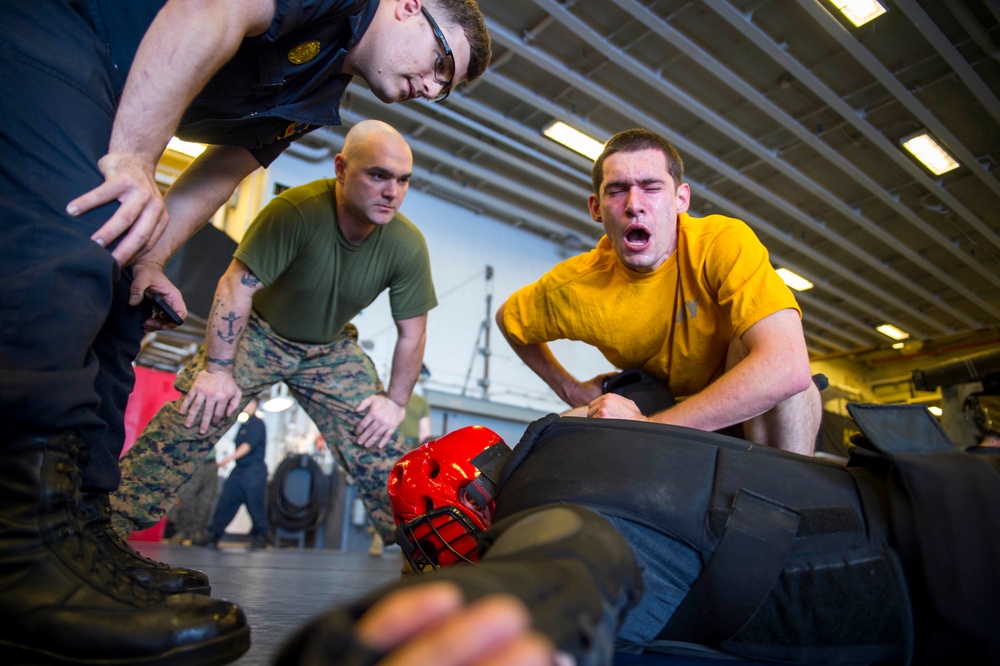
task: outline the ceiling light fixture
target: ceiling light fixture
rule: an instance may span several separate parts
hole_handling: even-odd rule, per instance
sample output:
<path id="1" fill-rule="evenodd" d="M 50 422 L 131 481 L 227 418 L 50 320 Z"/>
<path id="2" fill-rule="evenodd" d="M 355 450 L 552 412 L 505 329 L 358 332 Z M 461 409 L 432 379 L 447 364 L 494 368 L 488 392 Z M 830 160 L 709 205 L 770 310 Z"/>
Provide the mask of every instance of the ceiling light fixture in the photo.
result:
<path id="1" fill-rule="evenodd" d="M 927 133 L 925 132 L 907 137 L 902 140 L 902 146 L 935 175 L 939 176 L 958 167 L 959 163 L 949 154 Z"/>
<path id="2" fill-rule="evenodd" d="M 814 287 L 814 284 L 808 280 L 785 268 L 779 268 L 776 271 L 779 276 L 788 287 L 797 291 L 805 291 Z"/>
<path id="3" fill-rule="evenodd" d="M 852 22 L 856 28 L 863 25 L 886 12 L 885 8 L 881 3 L 876 0 L 832 0 L 832 4 Z"/>
<path id="4" fill-rule="evenodd" d="M 197 157 L 206 150 L 206 146 L 202 144 L 184 141 L 176 137 L 172 137 L 168 143 L 167 148 L 189 156 L 193 158 Z"/>
<path id="5" fill-rule="evenodd" d="M 542 131 L 544 136 L 572 150 L 595 161 L 603 150 L 604 144 L 560 121 L 553 121 L 544 127 Z"/>
<path id="6" fill-rule="evenodd" d="M 877 331 L 888 337 L 898 341 L 904 340 L 909 338 L 910 334 L 890 324 L 886 323 L 876 327 Z"/>
<path id="7" fill-rule="evenodd" d="M 943 414 L 943 409 L 938 406 L 931 406 L 927 408 L 930 413 L 934 416 L 940 418 Z"/>

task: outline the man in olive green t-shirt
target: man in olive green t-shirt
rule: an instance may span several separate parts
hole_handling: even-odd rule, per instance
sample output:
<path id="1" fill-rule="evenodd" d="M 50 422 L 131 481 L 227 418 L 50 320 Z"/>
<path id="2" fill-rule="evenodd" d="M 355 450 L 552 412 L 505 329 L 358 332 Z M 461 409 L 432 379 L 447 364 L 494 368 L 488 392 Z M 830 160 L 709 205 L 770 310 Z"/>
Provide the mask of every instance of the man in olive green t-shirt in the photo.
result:
<path id="1" fill-rule="evenodd" d="M 404 138 L 388 124 L 368 119 L 351 128 L 335 161 L 336 179 L 322 179 L 283 192 L 262 210 L 237 248 L 232 262 L 220 281 L 208 320 L 206 340 L 174 384 L 184 395 L 161 409 L 122 460 L 122 484 L 112 498 L 115 525 L 124 536 L 133 529 L 152 526 L 163 517 L 208 451 L 251 399 L 281 380 L 313 420 L 338 461 L 354 479 L 375 528 L 389 544 L 394 541 L 394 524 L 385 489 L 390 466 L 407 450 L 397 432 L 422 365 L 428 311 L 436 305 L 426 244 L 418 229 L 397 211 L 406 194 L 412 170 L 412 154 Z M 387 289 L 398 334 L 388 388 L 384 390 L 373 364 L 357 342 L 357 330 L 349 320 Z"/>

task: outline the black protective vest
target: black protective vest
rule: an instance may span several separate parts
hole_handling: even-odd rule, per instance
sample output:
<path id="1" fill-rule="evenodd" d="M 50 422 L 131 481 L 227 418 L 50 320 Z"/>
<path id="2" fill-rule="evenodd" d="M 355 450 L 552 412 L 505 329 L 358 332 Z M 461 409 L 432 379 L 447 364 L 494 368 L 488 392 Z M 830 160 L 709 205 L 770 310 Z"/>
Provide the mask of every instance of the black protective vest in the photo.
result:
<path id="1" fill-rule="evenodd" d="M 996 458 L 951 451 L 913 456 L 858 455 L 849 466 L 752 445 L 746 441 L 690 429 L 639 422 L 568 418 L 540 420 L 526 432 L 501 475 L 495 520 L 541 505 L 568 502 L 646 525 L 699 550 L 705 568 L 659 637 L 662 641 L 703 644 L 746 657 L 804 663 L 982 663 L 1000 658 L 1000 634 L 991 626 L 1000 614 L 1000 577 L 994 572 L 1000 559 L 1000 477 Z"/>

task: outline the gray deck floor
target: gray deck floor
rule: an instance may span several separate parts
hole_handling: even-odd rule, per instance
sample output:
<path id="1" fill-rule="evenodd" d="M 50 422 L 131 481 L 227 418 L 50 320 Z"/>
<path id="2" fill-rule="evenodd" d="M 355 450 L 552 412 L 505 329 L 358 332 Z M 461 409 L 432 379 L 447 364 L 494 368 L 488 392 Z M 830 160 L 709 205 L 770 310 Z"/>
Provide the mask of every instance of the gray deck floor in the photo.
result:
<path id="1" fill-rule="evenodd" d="M 237 603 L 247 615 L 251 628 L 251 649 L 233 664 L 237 666 L 262 666 L 272 664 L 274 655 L 298 627 L 334 605 L 352 600 L 381 585 L 398 579 L 402 560 L 398 548 L 389 549 L 382 557 L 373 557 L 362 551 L 283 548 L 251 549 L 242 545 L 224 543 L 217 549 L 213 549 L 158 542 L 132 542 L 133 546 L 146 556 L 178 566 L 185 566 L 201 570 L 209 575 L 213 587 L 212 596 Z M 747 665 L 755 662 L 646 654 L 639 656 L 619 655 L 614 666 L 680 666 Z"/>

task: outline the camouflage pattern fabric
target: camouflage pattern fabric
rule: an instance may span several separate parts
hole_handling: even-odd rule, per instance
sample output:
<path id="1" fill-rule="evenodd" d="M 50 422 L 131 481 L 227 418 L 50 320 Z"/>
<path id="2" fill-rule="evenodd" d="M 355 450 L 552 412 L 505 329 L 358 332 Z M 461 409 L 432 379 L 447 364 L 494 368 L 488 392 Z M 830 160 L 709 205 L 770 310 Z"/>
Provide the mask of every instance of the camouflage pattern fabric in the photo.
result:
<path id="1" fill-rule="evenodd" d="M 183 486 L 175 504 L 171 507 L 167 515 L 169 521 L 173 524 L 175 529 L 174 540 L 194 539 L 204 531 L 210 518 L 218 492 L 220 480 L 213 450 L 196 470 L 189 482 Z"/>
<path id="2" fill-rule="evenodd" d="M 202 436 L 197 427 L 186 428 L 179 410 L 183 397 L 162 407 L 121 461 L 122 483 L 112 498 L 112 509 L 129 519 L 138 530 L 151 527 L 166 515 L 181 490 L 221 436 L 235 423 L 237 415 L 250 400 L 279 381 L 286 382 L 291 395 L 313 420 L 338 463 L 353 479 L 373 525 L 387 543 L 394 543 L 394 524 L 386 490 L 388 474 L 396 460 L 406 452 L 398 431 L 383 449 L 358 447 L 354 432 L 364 415 L 355 411 L 358 404 L 369 395 L 384 392 L 373 363 L 357 343 L 358 331 L 351 323 L 332 343 L 318 345 L 293 342 L 280 337 L 256 313 L 251 315 L 239 344 L 234 362 L 234 377 L 243 392 L 240 408 Z M 204 344 L 178 376 L 174 387 L 186 394 L 198 372 L 205 368 Z"/>

